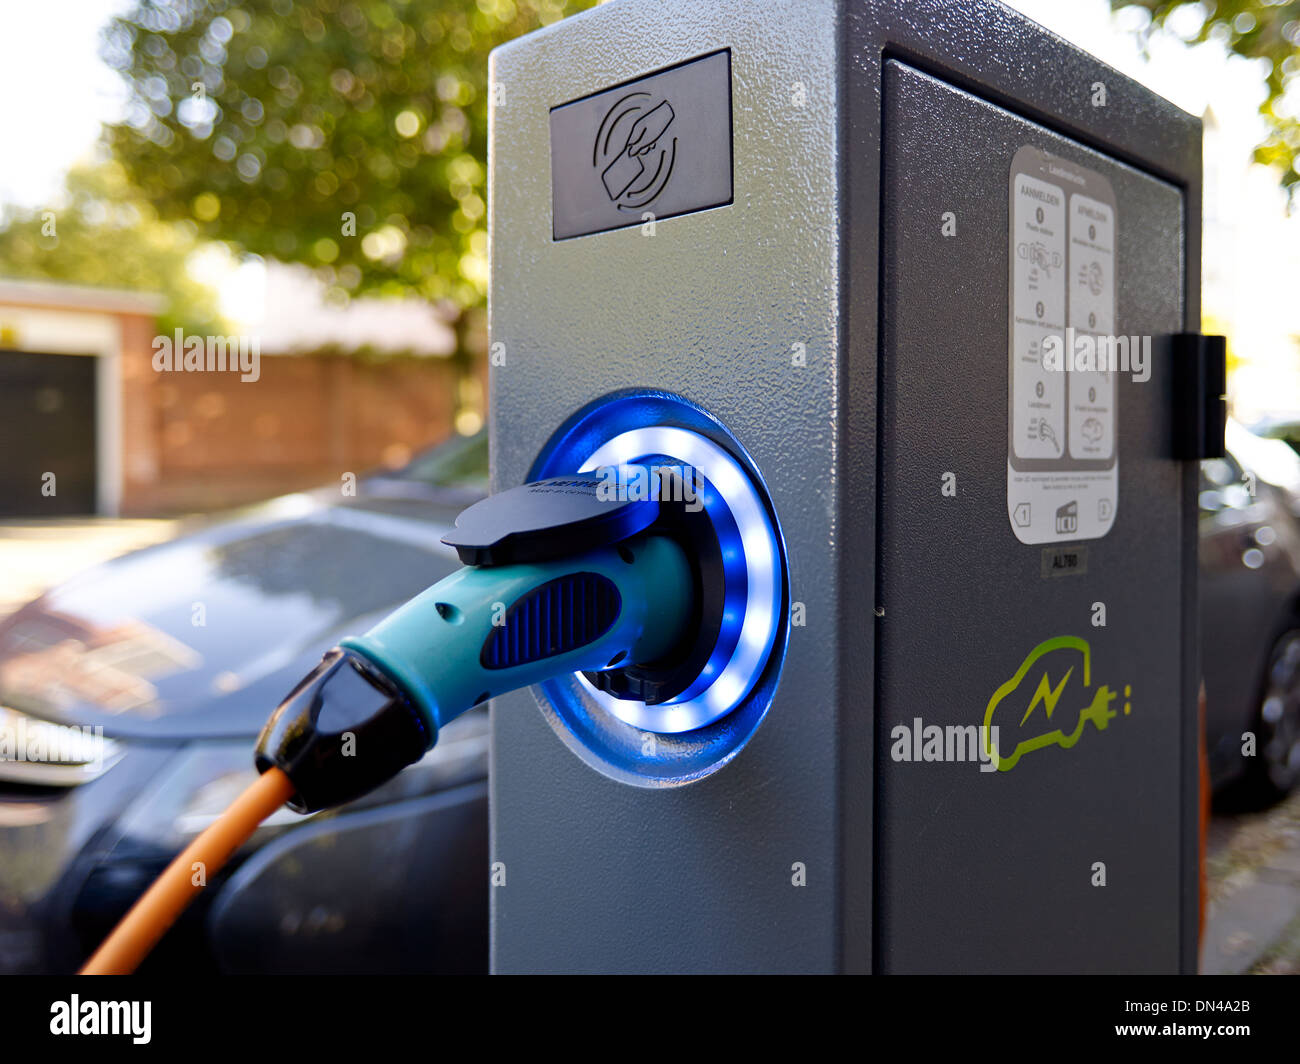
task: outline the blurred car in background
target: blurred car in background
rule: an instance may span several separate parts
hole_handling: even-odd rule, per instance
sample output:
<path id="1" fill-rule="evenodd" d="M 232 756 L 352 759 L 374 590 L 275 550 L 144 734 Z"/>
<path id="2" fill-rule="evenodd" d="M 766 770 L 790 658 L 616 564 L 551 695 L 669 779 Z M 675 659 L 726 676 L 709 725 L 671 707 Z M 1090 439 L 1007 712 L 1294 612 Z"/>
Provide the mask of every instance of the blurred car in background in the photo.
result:
<path id="1" fill-rule="evenodd" d="M 1300 417 L 1289 413 L 1279 413 L 1262 417 L 1248 425 L 1249 430 L 1255 435 L 1263 438 L 1281 440 L 1300 454 Z"/>
<path id="2" fill-rule="evenodd" d="M 407 598 L 459 567 L 455 552 L 439 542 L 461 509 L 487 494 L 487 436 L 481 434 L 435 447 L 401 469 L 362 478 L 351 496 L 336 487 L 281 498 L 244 510 L 193 534 L 110 561 L 46 593 L 0 622 L 0 737 L 10 736 L 11 749 L 0 761 L 0 972 L 74 971 L 167 863 L 253 779 L 252 745 L 269 712 L 342 636 L 366 629 Z M 144 971 L 307 972 L 474 972 L 487 970 L 487 712 L 480 707 L 450 725 L 424 759 L 372 794 L 339 809 L 302 817 L 282 809 L 269 820 L 145 962 Z"/>
<path id="3" fill-rule="evenodd" d="M 1200 607 L 1202 670 L 1206 687 L 1206 744 L 1212 783 L 1225 799 L 1253 807 L 1269 803 L 1288 793 L 1300 778 L 1300 456 L 1279 439 L 1264 439 L 1229 420 L 1226 457 L 1203 461 L 1200 476 Z M 1248 754 L 1249 735 L 1254 737 L 1253 755 Z"/>

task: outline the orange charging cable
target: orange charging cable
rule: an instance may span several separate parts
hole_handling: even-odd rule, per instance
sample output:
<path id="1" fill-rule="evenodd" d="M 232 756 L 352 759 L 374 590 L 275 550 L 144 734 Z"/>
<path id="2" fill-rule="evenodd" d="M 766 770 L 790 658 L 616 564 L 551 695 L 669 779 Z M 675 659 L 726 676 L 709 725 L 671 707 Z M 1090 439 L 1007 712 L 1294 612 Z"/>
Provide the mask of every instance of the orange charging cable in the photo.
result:
<path id="1" fill-rule="evenodd" d="M 131 974 L 187 907 L 201 888 L 194 879 L 205 881 L 219 870 L 267 817 L 294 796 L 295 789 L 288 776 L 278 768 L 272 768 L 264 773 L 237 798 L 220 817 L 196 838 L 164 871 L 158 879 L 135 904 L 81 970 L 84 975 Z M 200 868 L 204 874 L 200 877 L 195 874 Z"/>

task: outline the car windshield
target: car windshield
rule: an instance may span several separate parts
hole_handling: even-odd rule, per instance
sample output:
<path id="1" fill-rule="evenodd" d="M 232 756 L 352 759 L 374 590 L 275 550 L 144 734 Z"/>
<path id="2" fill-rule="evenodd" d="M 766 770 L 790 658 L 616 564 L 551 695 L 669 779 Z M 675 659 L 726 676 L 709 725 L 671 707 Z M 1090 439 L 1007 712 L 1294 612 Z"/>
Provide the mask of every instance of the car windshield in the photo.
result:
<path id="1" fill-rule="evenodd" d="M 455 437 L 419 455 L 409 463 L 389 475 L 396 478 L 413 481 L 441 488 L 462 488 L 486 493 L 488 481 L 488 448 L 486 431 L 467 437 Z"/>

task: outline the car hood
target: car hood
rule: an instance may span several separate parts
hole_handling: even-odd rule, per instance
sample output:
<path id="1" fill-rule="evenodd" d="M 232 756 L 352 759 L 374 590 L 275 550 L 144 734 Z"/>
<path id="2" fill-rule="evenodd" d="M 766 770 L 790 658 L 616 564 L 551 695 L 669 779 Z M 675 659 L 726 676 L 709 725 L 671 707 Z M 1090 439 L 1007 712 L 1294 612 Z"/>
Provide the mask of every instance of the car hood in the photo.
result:
<path id="1" fill-rule="evenodd" d="M 278 500 L 205 530 L 107 562 L 50 591 L 0 623 L 0 704 L 50 721 L 102 728 L 108 737 L 163 739 L 253 735 L 292 686 L 342 637 L 365 630 L 393 608 L 458 567 L 455 554 L 438 540 L 452 525 L 458 507 L 416 501 L 354 500 L 348 505 L 322 503 L 318 496 L 300 495 Z"/>

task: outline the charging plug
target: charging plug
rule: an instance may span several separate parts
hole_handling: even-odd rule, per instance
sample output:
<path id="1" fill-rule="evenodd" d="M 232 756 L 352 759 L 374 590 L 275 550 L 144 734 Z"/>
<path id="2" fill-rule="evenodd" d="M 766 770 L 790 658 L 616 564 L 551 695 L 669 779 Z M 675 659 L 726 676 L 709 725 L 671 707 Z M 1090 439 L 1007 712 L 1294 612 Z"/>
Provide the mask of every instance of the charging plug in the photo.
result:
<path id="1" fill-rule="evenodd" d="M 681 546 L 672 538 L 652 532 L 659 506 L 656 498 L 604 499 L 597 474 L 582 474 L 530 484 L 495 495 L 466 510 L 445 539 L 469 565 L 422 592 L 364 635 L 344 639 L 281 703 L 262 730 L 255 757 L 258 770 L 280 767 L 295 785 L 291 807 L 303 813 L 339 804 L 364 794 L 422 756 L 434 743 L 441 726 L 488 698 L 569 672 L 593 672 L 660 661 L 689 640 L 695 627 L 697 575 Z"/>

